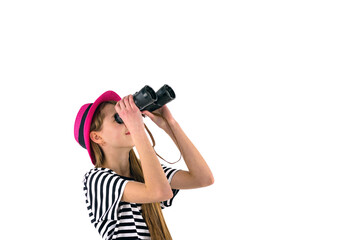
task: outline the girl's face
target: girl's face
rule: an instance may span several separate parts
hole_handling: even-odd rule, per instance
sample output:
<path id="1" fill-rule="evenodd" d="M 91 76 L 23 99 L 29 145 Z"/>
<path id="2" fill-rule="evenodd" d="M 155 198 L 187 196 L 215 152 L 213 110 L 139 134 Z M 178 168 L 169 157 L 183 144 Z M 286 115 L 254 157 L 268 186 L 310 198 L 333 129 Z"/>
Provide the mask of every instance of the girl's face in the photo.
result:
<path id="1" fill-rule="evenodd" d="M 122 147 L 132 147 L 135 145 L 131 136 L 132 135 L 126 135 L 126 132 L 129 132 L 128 128 L 126 127 L 125 123 L 120 124 L 115 121 L 115 114 L 117 113 L 115 109 L 115 105 L 111 104 L 106 104 L 106 105 L 102 110 L 102 112 L 105 116 L 103 120 L 102 130 L 98 133 L 102 137 L 102 141 L 104 141 L 106 147 L 110 147 L 110 146 L 115 148 Z"/>

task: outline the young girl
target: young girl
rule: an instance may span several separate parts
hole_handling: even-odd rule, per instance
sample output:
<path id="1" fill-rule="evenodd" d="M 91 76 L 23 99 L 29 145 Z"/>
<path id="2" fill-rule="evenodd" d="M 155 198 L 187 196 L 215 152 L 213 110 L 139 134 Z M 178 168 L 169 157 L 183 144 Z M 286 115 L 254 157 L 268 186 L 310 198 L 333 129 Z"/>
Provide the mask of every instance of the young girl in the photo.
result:
<path id="1" fill-rule="evenodd" d="M 168 240 L 172 239 L 162 213 L 162 209 L 171 206 L 173 199 L 181 189 L 190 189 L 204 187 L 213 184 L 214 179 L 210 169 L 201 155 L 185 134 L 171 114 L 166 105 L 152 112 L 146 111 L 141 112 L 134 102 L 132 95 L 127 95 L 123 99 L 113 91 L 106 91 L 92 103 L 84 104 L 80 109 L 75 119 L 74 133 L 76 141 L 87 150 L 94 167 L 85 174 L 83 182 L 87 208 L 91 222 L 98 231 L 102 238 L 107 240 L 118 239 L 137 239 Z M 148 116 L 155 124 L 166 132 L 173 140 L 177 138 L 176 146 L 180 147 L 184 159 L 189 171 L 180 170 L 168 167 L 160 163 L 152 146 L 146 134 L 142 114 Z M 116 112 L 125 123 L 120 124 L 115 121 Z M 138 159 L 133 149 L 135 145 L 140 159 Z"/>

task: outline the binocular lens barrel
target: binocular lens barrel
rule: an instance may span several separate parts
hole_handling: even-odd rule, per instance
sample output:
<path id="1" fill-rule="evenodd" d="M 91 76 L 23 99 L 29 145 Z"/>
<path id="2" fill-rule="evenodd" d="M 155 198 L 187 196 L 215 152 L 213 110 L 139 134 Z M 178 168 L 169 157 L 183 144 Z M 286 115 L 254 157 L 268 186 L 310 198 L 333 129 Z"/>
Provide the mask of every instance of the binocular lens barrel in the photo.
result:
<path id="1" fill-rule="evenodd" d="M 140 91 L 133 94 L 133 98 L 135 103 L 137 107 L 141 110 L 152 103 L 157 100 L 157 96 L 155 92 L 150 86 L 146 85 Z"/>
<path id="2" fill-rule="evenodd" d="M 157 92 L 158 100 L 156 102 L 157 105 L 161 105 L 162 106 L 169 102 L 175 98 L 175 94 L 173 90 L 168 85 L 164 85 L 164 86 L 160 88 Z"/>

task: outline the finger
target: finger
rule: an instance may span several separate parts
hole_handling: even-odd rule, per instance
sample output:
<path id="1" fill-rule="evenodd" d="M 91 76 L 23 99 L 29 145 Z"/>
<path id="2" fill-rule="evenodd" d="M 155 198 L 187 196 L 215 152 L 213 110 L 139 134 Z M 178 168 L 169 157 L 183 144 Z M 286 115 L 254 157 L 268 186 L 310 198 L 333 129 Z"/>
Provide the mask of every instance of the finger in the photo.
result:
<path id="1" fill-rule="evenodd" d="M 121 110 L 120 101 L 117 101 L 116 106 L 115 104 L 115 109 Z"/>
<path id="2" fill-rule="evenodd" d="M 123 102 L 124 98 L 122 98 L 119 102 L 120 109 L 121 111 L 125 109 L 125 106 Z"/>
<path id="3" fill-rule="evenodd" d="M 147 116 L 152 120 L 154 117 L 154 115 L 148 111 L 146 110 L 142 112 L 145 116 Z"/>
<path id="4" fill-rule="evenodd" d="M 134 109 L 137 107 L 135 104 L 135 103 L 133 99 L 133 95 L 129 95 L 129 104 L 133 110 Z"/>
<path id="5" fill-rule="evenodd" d="M 130 110 L 130 106 L 128 100 L 128 96 L 125 96 L 124 99 L 124 104 L 127 110 Z"/>

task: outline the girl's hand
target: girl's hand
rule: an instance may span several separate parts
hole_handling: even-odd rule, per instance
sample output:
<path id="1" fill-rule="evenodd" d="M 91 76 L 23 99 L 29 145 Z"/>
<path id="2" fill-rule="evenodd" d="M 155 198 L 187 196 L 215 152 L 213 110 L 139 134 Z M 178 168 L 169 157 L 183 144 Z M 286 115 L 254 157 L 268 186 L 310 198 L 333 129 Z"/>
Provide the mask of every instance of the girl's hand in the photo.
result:
<path id="1" fill-rule="evenodd" d="M 152 113 L 146 110 L 141 112 L 147 116 L 160 128 L 164 130 L 167 130 L 168 126 L 166 122 L 163 118 L 165 118 L 168 122 L 169 124 L 175 121 L 170 111 L 166 105 L 165 105 L 158 109 L 157 109 L 154 111 Z M 159 115 L 161 116 L 156 116 Z"/>
<path id="2" fill-rule="evenodd" d="M 127 95 L 119 101 L 117 103 L 115 106 L 115 109 L 118 114 L 123 121 L 125 125 L 130 132 L 134 132 L 138 130 L 138 129 L 142 129 L 144 126 L 143 117 L 142 119 L 141 113 L 139 109 L 134 102 L 133 97 L 133 95 Z"/>

